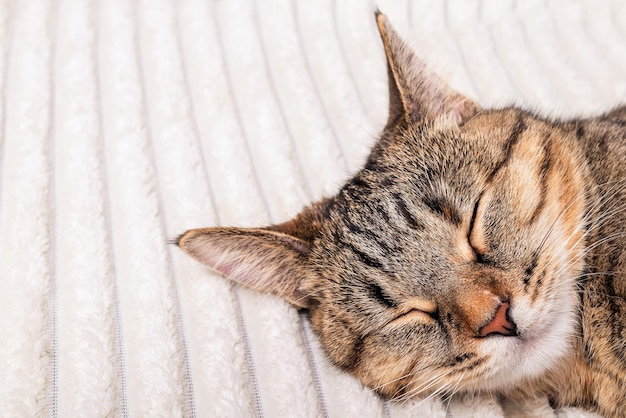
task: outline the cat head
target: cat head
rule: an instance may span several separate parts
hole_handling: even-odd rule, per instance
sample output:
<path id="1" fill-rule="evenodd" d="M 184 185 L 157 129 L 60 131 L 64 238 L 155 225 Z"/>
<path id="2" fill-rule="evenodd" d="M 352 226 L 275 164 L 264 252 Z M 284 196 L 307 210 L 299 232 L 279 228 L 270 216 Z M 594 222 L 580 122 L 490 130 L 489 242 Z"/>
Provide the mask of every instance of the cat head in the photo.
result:
<path id="1" fill-rule="evenodd" d="M 398 397 L 466 389 L 495 391 L 540 374 L 554 365 L 567 349 L 575 326 L 577 297 L 574 280 L 582 269 L 585 199 L 583 174 L 577 169 L 578 159 L 563 128 L 514 108 L 486 110 L 453 89 L 425 66 L 392 29 L 384 15 L 375 15 L 387 59 L 390 104 L 388 121 L 364 168 L 345 184 L 336 195 L 308 206 L 292 220 L 268 227 L 247 229 L 220 227 L 190 230 L 177 240 L 181 249 L 207 266 L 243 286 L 282 297 L 297 308 L 308 310 L 313 327 L 333 362 L 385 396 Z"/>

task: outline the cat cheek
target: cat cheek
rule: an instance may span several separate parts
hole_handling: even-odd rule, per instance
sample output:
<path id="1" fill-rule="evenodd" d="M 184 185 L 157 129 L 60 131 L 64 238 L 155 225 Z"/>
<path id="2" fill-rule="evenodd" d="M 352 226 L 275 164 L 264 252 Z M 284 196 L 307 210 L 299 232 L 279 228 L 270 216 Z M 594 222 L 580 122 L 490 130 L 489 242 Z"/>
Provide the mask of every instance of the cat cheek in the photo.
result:
<path id="1" fill-rule="evenodd" d="M 332 322 L 327 322 L 323 319 L 318 319 L 314 322 L 325 323 L 321 327 L 320 338 L 328 354 L 336 365 L 346 371 L 351 372 L 357 368 L 362 357 L 363 341 L 362 337 L 356 332 L 352 328 L 349 322 L 339 316 L 335 316 Z M 318 314 L 316 318 L 321 318 L 326 315 Z M 333 317 L 333 315 L 327 315 L 328 317 Z"/>
<path id="2" fill-rule="evenodd" d="M 361 351 L 362 360 L 353 371 L 354 375 L 365 384 L 387 398 L 397 398 L 405 395 L 410 388 L 415 386 L 416 381 L 423 381 L 422 377 L 428 372 L 416 373 L 415 370 L 423 369 L 425 364 L 436 364 L 427 359 L 425 363 L 423 353 L 430 352 L 426 347 L 413 341 L 406 341 L 406 333 L 401 333 L 390 338 L 389 334 L 372 335 L 363 340 Z"/>

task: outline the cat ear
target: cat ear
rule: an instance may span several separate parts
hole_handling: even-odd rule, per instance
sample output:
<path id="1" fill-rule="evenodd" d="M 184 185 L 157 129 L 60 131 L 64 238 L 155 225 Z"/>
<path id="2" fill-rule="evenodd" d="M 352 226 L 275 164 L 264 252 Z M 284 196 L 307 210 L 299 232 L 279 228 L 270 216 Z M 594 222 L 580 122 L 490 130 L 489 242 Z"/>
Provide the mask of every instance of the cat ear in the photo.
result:
<path id="1" fill-rule="evenodd" d="M 392 27 L 385 15 L 376 11 L 376 19 L 386 56 L 389 81 L 389 109 L 388 126 L 403 118 L 406 122 L 413 123 L 425 119 L 432 119 L 442 116 L 446 116 L 460 125 L 480 111 L 480 107 L 473 101 L 450 88 L 444 80 L 427 68 L 423 61 L 419 59 L 403 40 L 398 35 Z"/>
<path id="2" fill-rule="evenodd" d="M 306 255 L 311 248 L 307 242 L 286 232 L 291 224 L 286 223 L 266 228 L 233 228 L 219 227 L 190 230 L 179 237 L 177 243 L 182 250 L 211 269 L 244 286 L 265 293 L 279 295 L 298 308 L 307 308 L 307 297 L 300 292 L 300 284 L 306 270 Z"/>

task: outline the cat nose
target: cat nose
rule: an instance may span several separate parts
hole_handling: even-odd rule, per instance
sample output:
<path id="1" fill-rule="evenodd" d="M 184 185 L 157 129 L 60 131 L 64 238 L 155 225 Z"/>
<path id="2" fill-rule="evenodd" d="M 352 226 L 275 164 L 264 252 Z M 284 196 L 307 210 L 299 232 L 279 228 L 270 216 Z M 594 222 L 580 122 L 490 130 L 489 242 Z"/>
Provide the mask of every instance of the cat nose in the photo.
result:
<path id="1" fill-rule="evenodd" d="M 517 336 L 517 326 L 510 317 L 509 312 L 510 305 L 509 302 L 502 302 L 497 308 L 493 317 L 488 323 L 479 329 L 478 334 L 481 337 L 485 337 L 492 334 L 499 334 L 505 336 Z"/>

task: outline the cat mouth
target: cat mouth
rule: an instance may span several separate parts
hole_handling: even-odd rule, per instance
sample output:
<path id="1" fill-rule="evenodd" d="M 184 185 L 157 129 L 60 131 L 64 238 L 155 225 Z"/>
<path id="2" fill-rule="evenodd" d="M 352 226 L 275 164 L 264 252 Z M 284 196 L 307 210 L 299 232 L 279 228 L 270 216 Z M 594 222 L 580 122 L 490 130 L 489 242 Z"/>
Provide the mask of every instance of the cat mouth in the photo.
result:
<path id="1" fill-rule="evenodd" d="M 568 305 L 567 301 L 559 300 L 554 300 L 547 311 L 539 311 L 532 309 L 532 305 L 527 305 L 523 298 L 508 310 L 510 320 L 516 319 L 516 338 L 499 338 L 490 343 L 485 338 L 485 353 L 492 358 L 492 369 L 494 373 L 485 388 L 491 390 L 507 386 L 513 386 L 524 379 L 535 378 L 556 365 L 571 345 L 571 337 L 575 324 L 575 310 L 563 308 Z"/>

